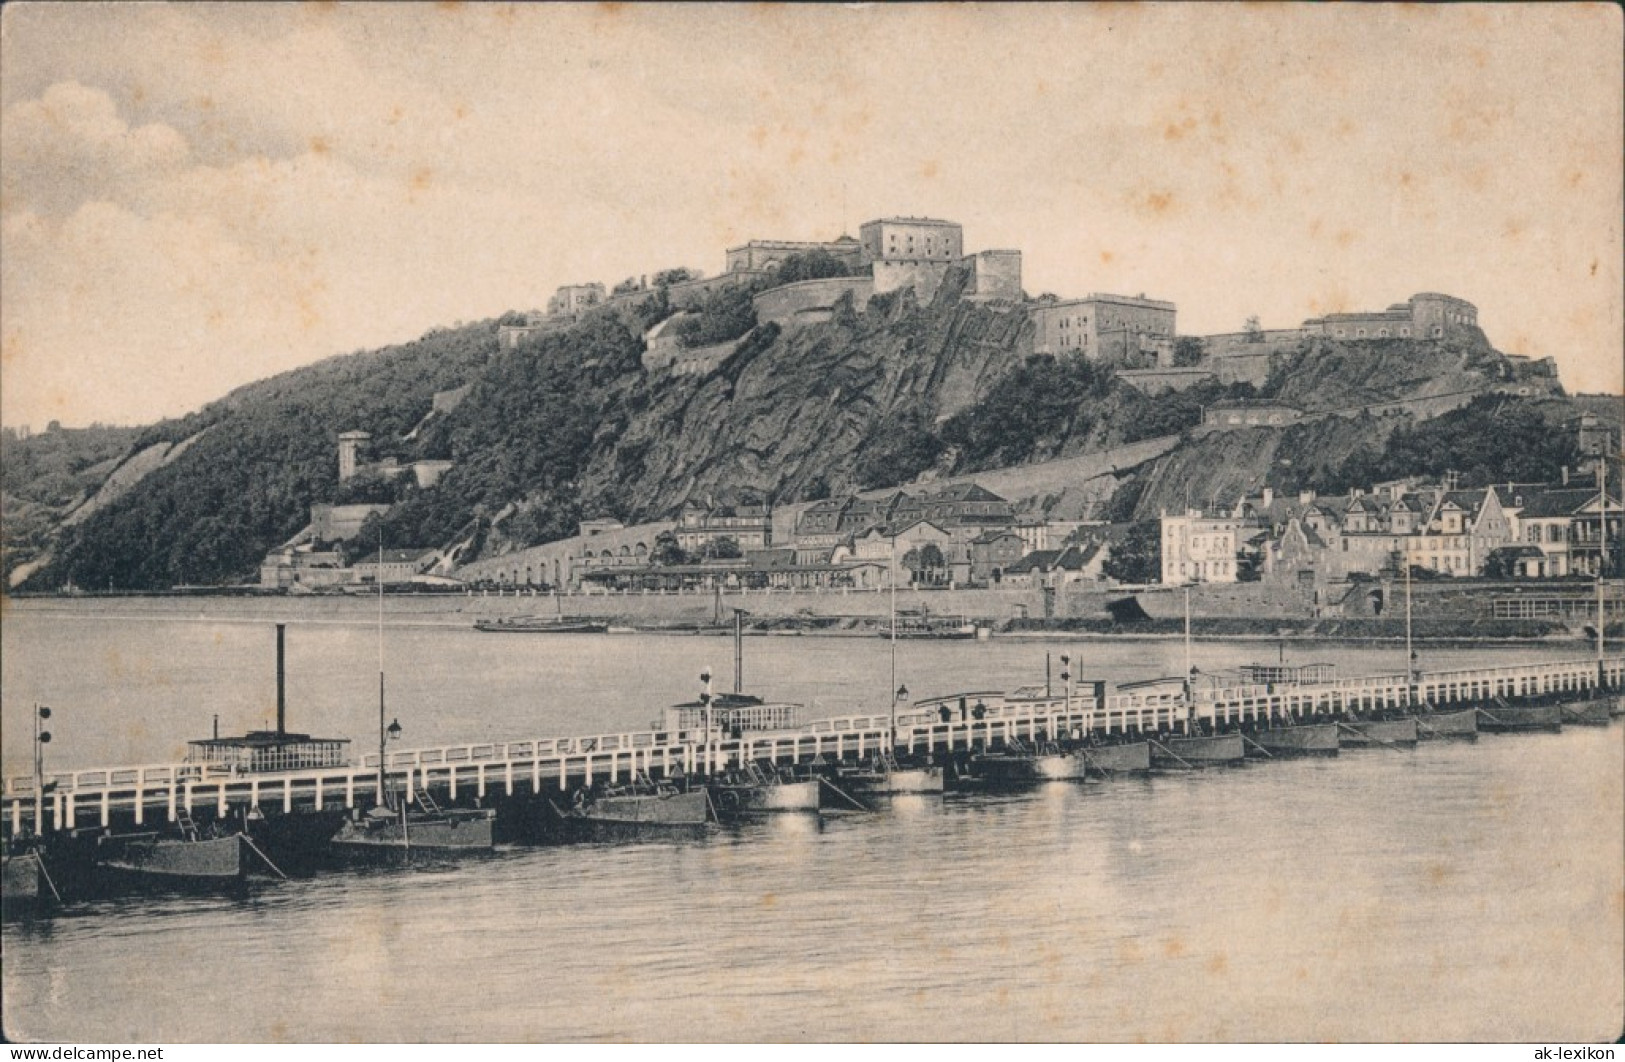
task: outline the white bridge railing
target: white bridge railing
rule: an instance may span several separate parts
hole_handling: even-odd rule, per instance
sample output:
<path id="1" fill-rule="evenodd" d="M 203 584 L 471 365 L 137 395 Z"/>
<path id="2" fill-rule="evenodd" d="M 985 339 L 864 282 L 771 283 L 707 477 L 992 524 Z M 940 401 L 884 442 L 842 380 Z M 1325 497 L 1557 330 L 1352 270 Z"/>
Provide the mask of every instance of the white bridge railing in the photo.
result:
<path id="1" fill-rule="evenodd" d="M 745 732 L 736 738 L 718 730 L 643 731 L 456 745 L 388 752 L 383 782 L 390 791 L 410 794 L 432 786 L 454 800 L 469 792 L 482 799 L 495 787 L 506 793 L 630 778 L 634 774 L 710 773 L 757 759 L 800 762 L 828 755 L 861 756 L 888 748 L 916 753 L 964 750 L 1010 739 L 1053 736 L 1093 729 L 1155 731 L 1182 723 L 1189 711 L 1175 686 L 1104 696 L 1099 703 L 1089 690 L 1038 697 L 982 691 L 921 700 L 898 712 L 895 736 L 889 712 L 821 719 L 795 729 Z M 371 800 L 379 785 L 378 755 L 372 753 L 355 764 L 253 774 L 220 764 L 172 763 L 91 768 L 47 774 L 44 805 L 37 808 L 32 777 L 11 777 L 4 783 L 5 821 L 9 828 L 72 829 L 94 822 L 108 826 L 114 813 L 130 813 L 139 825 L 154 811 L 173 821 L 180 810 L 212 806 L 218 814 L 253 808 L 286 812 L 353 807 Z M 1593 658 L 1423 673 L 1413 687 L 1399 674 L 1351 678 L 1313 686 L 1230 686 L 1198 688 L 1194 714 L 1205 721 L 1242 722 L 1284 714 L 1478 702 L 1497 696 L 1523 696 L 1592 690 L 1598 682 L 1599 662 Z M 1616 690 L 1625 682 L 1625 656 L 1611 656 L 1601 663 L 1603 679 Z"/>

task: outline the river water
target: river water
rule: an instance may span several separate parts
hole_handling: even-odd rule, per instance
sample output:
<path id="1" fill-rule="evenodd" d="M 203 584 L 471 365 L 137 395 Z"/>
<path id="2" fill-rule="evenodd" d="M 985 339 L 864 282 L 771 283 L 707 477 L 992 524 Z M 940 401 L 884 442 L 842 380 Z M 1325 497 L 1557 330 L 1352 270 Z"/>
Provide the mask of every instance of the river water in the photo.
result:
<path id="1" fill-rule="evenodd" d="M 464 864 L 326 874 L 225 897 L 141 897 L 79 905 L 55 917 L 4 926 L 4 1030 L 14 1039 L 95 1041 L 690 1040 L 1613 1040 L 1625 1021 L 1625 729 L 1618 725 L 1451 743 L 1095 784 L 1054 784 L 1019 794 L 896 799 L 872 815 L 783 816 L 686 842 L 510 849 Z M 52 705 L 52 767 L 163 761 L 181 756 L 187 738 L 261 727 L 274 715 L 274 635 L 266 618 L 214 601 L 143 612 L 10 603 L 1 626 L 5 772 L 27 770 L 31 705 Z M 407 731 L 400 747 L 642 729 L 665 704 L 692 697 L 704 666 L 731 682 L 732 642 L 697 636 L 518 637 L 475 634 L 461 617 L 390 618 L 383 639 L 391 712 Z M 916 697 L 1042 682 L 1045 654 L 1079 653 L 1085 675 L 1125 681 L 1180 672 L 1180 642 L 1014 639 L 904 644 L 898 674 Z M 369 742 L 375 726 L 379 638 L 363 610 L 317 620 L 289 607 L 289 728 Z M 881 709 L 891 682 L 889 648 L 882 638 L 760 637 L 745 641 L 746 688 L 822 715 Z M 1333 660 L 1346 675 L 1402 669 L 1402 651 L 1326 645 L 1289 649 L 1291 660 Z M 1424 650 L 1425 669 L 1586 654 L 1573 647 Z M 1197 643 L 1193 662 L 1208 672 L 1276 654 L 1273 643 Z"/>

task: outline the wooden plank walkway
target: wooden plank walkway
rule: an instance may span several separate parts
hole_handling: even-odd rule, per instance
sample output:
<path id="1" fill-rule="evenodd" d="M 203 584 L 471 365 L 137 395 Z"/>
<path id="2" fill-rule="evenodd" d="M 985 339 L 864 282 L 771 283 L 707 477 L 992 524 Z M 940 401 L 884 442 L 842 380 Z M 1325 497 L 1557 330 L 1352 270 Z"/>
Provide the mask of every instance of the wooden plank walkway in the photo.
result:
<path id="1" fill-rule="evenodd" d="M 633 776 L 707 775 L 755 760 L 794 765 L 823 757 L 854 758 L 886 750 L 891 740 L 891 721 L 886 713 L 821 719 L 797 729 L 731 735 L 698 731 L 649 731 L 461 745 L 390 752 L 384 780 L 391 792 L 431 791 L 448 801 L 543 793 L 582 784 L 628 780 Z M 265 815 L 370 807 L 378 784 L 378 756 L 371 755 L 352 765 L 251 774 L 216 765 L 169 763 L 83 769 L 47 774 L 46 799 L 37 808 L 32 777 L 6 779 L 1 827 L 14 834 L 26 826 L 40 833 L 110 825 L 115 814 L 135 822 L 175 821 L 182 810 L 211 809 L 220 816 L 256 808 Z M 1595 690 L 1600 674 L 1611 690 L 1625 685 L 1625 656 L 1610 656 L 1600 664 L 1595 658 L 1423 673 L 1413 691 L 1402 673 L 1349 678 L 1318 685 L 1206 687 L 1196 691 L 1197 718 L 1223 724 L 1321 712 L 1368 711 L 1427 703 L 1439 707 L 1475 704 L 1497 697 L 1524 697 Z M 950 753 L 1007 742 L 1132 729 L 1155 732 L 1184 721 L 1186 709 L 1177 682 L 1096 697 L 1092 690 L 1035 697 L 983 690 L 916 702 L 897 716 L 896 753 Z"/>

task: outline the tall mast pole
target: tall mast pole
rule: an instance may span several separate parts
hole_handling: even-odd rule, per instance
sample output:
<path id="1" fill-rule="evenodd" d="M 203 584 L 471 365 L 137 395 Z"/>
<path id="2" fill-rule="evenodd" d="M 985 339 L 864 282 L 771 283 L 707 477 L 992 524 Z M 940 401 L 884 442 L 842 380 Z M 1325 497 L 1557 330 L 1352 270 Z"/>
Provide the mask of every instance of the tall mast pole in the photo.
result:
<path id="1" fill-rule="evenodd" d="M 1187 728 L 1194 733 L 1195 713 L 1195 703 L 1192 658 L 1191 631 L 1190 590 L 1188 584 L 1184 590 L 1184 624 L 1185 678 L 1184 687 L 1186 696 L 1188 713 Z"/>
<path id="2" fill-rule="evenodd" d="M 736 695 L 742 693 L 742 617 L 745 610 L 738 608 L 734 608 L 734 687 L 733 691 Z"/>
<path id="3" fill-rule="evenodd" d="M 378 723 L 379 765 L 377 777 L 377 799 L 380 806 L 387 806 L 385 787 L 386 745 L 385 716 L 385 678 L 383 636 L 384 599 L 383 594 L 383 533 L 380 527 L 376 581 L 378 585 L 377 645 L 378 667 Z"/>
<path id="4" fill-rule="evenodd" d="M 1597 597 L 1597 626 L 1596 635 L 1599 689 L 1604 685 L 1605 671 L 1604 655 L 1605 651 L 1605 578 L 1607 563 L 1607 520 L 1609 501 L 1607 492 L 1606 447 L 1599 461 L 1600 511 L 1600 552 L 1598 565 L 1596 589 Z"/>
<path id="5" fill-rule="evenodd" d="M 890 707 L 891 740 L 895 749 L 897 718 L 897 696 L 895 692 L 898 688 L 897 665 L 897 633 L 896 588 L 897 579 L 896 542 L 894 533 L 891 539 L 890 553 L 891 557 L 889 582 L 890 586 L 890 680 L 887 696 Z"/>
<path id="6" fill-rule="evenodd" d="M 1409 559 L 1409 545 L 1408 542 L 1404 558 L 1405 574 L 1406 663 L 1407 669 L 1407 686 L 1408 702 L 1415 704 L 1415 682 L 1416 678 L 1415 655 L 1413 647 L 1412 624 L 1411 567 Z"/>
<path id="7" fill-rule="evenodd" d="M 43 751 L 42 732 L 43 713 L 37 701 L 34 706 L 34 742 L 33 746 L 34 790 L 34 835 L 39 838 L 43 833 L 44 813 Z"/>

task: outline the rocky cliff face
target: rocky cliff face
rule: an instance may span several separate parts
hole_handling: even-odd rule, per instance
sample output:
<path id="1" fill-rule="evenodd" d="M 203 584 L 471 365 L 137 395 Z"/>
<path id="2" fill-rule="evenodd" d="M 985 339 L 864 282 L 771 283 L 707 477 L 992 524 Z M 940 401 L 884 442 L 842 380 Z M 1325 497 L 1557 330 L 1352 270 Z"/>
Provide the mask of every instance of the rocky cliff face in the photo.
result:
<path id="1" fill-rule="evenodd" d="M 1179 513 L 1189 506 L 1206 508 L 1232 504 L 1240 496 L 1258 493 L 1263 487 L 1316 482 L 1361 447 L 1380 448 L 1397 425 L 1409 422 L 1407 418 L 1354 418 L 1332 417 L 1288 429 L 1263 428 L 1223 431 L 1193 437 L 1161 459 L 1140 469 L 1129 481 L 1135 494 L 1116 516 L 1138 520 L 1156 519 L 1164 513 Z"/>
<path id="2" fill-rule="evenodd" d="M 1000 311 L 964 303 L 917 308 L 910 293 L 901 293 L 861 314 L 844 305 L 830 322 L 780 332 L 771 325 L 752 334 L 714 373 L 703 377 L 656 377 L 639 384 L 633 402 L 648 402 L 614 439 L 604 437 L 580 477 L 582 498 L 638 519 L 667 514 L 689 498 L 729 499 L 745 492 L 789 500 L 823 488 L 836 493 L 857 489 L 858 456 L 887 425 L 901 419 L 930 424 L 973 404 L 1030 350 L 1030 327 L 1022 309 Z"/>
<path id="3" fill-rule="evenodd" d="M 1340 341 L 1318 338 L 1303 343 L 1295 352 L 1279 359 L 1270 377 L 1277 400 L 1307 411 L 1350 409 L 1400 399 L 1418 400 L 1487 390 L 1494 386 L 1510 384 L 1520 375 L 1506 358 L 1494 350 L 1480 335 L 1476 339 Z M 1535 392 L 1557 390 L 1555 377 L 1532 380 Z"/>

